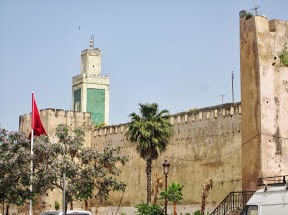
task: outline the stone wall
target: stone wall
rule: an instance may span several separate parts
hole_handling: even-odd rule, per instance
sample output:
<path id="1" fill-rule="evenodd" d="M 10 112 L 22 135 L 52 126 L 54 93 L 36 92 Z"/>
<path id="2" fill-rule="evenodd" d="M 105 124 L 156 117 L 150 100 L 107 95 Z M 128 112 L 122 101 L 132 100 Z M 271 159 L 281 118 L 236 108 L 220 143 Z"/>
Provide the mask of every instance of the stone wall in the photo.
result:
<path id="1" fill-rule="evenodd" d="M 243 19 L 240 20 L 240 49 L 241 81 L 241 103 L 243 108 L 242 121 L 242 168 L 243 190 L 257 190 L 257 178 L 288 174 L 288 168 L 286 164 L 288 163 L 288 129 L 287 125 L 288 113 L 288 68 L 280 66 L 278 55 L 283 49 L 284 45 L 288 43 L 288 22 L 277 20 L 273 20 L 269 21 L 266 17 L 256 16 L 247 20 Z"/>
<path id="2" fill-rule="evenodd" d="M 221 202 L 228 193 L 234 190 L 241 190 L 241 107 L 240 103 L 231 103 L 197 110 L 193 112 L 186 112 L 172 115 L 170 119 L 173 126 L 173 136 L 166 151 L 153 163 L 153 174 L 163 175 L 162 170 L 162 162 L 166 159 L 171 163 L 168 182 L 177 181 L 184 185 L 184 197 L 183 204 L 192 204 L 201 202 L 201 197 L 202 185 L 207 179 L 212 178 L 214 182 L 214 187 L 209 196 L 209 200 L 217 203 Z M 125 135 L 127 129 L 125 124 L 101 128 L 92 131 L 92 146 L 101 149 L 108 144 L 122 147 L 119 153 L 129 155 L 129 162 L 124 168 L 120 178 L 128 183 L 125 193 L 116 193 L 111 196 L 107 205 L 114 205 L 131 206 L 142 201 L 146 202 L 146 184 L 145 161 L 141 159 L 136 151 L 136 143 L 130 143 Z"/>
<path id="3" fill-rule="evenodd" d="M 214 187 L 212 190 L 208 201 L 214 205 L 222 201 L 225 196 L 230 192 L 234 190 L 241 190 L 241 107 L 240 103 L 234 103 L 199 109 L 192 112 L 186 112 L 177 114 L 171 116 L 170 120 L 173 125 L 173 136 L 166 151 L 153 163 L 153 174 L 162 175 L 162 163 L 166 158 L 171 164 L 168 182 L 177 181 L 184 185 L 184 197 L 183 204 L 199 204 L 201 200 L 202 185 L 210 176 L 214 182 Z M 126 124 L 109 126 L 98 129 L 91 130 L 91 115 L 86 113 L 79 113 L 75 112 L 51 109 L 40 110 L 41 119 L 48 135 L 54 140 L 56 128 L 58 124 L 66 124 L 72 127 L 70 128 L 81 127 L 86 131 L 86 146 L 90 146 L 102 149 L 107 143 L 116 146 L 121 146 L 119 153 L 124 154 L 129 156 L 129 162 L 123 169 L 120 179 L 127 182 L 127 188 L 125 192 L 116 192 L 111 195 L 106 205 L 117 206 L 132 206 L 146 200 L 146 184 L 145 161 L 141 159 L 136 151 L 136 144 L 128 141 L 125 135 L 126 131 Z M 20 130 L 29 133 L 31 120 L 30 114 L 26 114 L 20 117 Z M 54 205 L 54 200 L 61 202 L 61 194 L 57 192 L 53 192 L 44 200 L 47 204 L 46 209 L 52 209 Z M 89 206 L 95 206 L 93 203 Z"/>
<path id="4" fill-rule="evenodd" d="M 90 113 L 69 111 L 60 109 L 46 108 L 48 109 L 40 110 L 40 112 L 39 112 L 42 123 L 45 129 L 47 134 L 53 142 L 55 138 L 56 129 L 59 124 L 64 124 L 69 126 L 72 130 L 76 128 L 80 128 L 84 130 L 86 134 L 85 141 L 86 146 L 89 147 L 91 146 L 91 115 Z M 31 113 L 19 116 L 19 130 L 27 134 L 31 133 Z"/>

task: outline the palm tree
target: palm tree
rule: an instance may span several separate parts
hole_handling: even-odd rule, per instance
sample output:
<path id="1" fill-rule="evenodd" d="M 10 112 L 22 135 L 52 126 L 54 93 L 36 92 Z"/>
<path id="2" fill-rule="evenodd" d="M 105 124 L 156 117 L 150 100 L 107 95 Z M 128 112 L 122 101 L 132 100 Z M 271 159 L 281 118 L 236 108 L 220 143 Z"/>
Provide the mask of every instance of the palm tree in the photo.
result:
<path id="1" fill-rule="evenodd" d="M 210 177 L 209 179 L 205 181 L 205 182 L 202 186 L 202 193 L 201 197 L 202 201 L 201 206 L 201 210 L 202 214 L 204 214 L 206 205 L 207 203 L 207 199 L 209 192 L 213 187 L 213 181 Z"/>
<path id="2" fill-rule="evenodd" d="M 177 182 L 172 182 L 172 183 L 169 187 L 167 191 L 162 191 L 160 194 L 160 199 L 166 199 L 167 197 L 168 201 L 169 201 L 173 203 L 173 207 L 174 215 L 178 214 L 177 213 L 177 203 L 181 203 L 180 202 L 183 198 L 182 191 L 183 187 L 184 186 Z"/>
<path id="3" fill-rule="evenodd" d="M 143 104 L 139 104 L 140 116 L 133 112 L 128 116 L 131 118 L 131 122 L 127 125 L 128 129 L 126 133 L 130 141 L 139 143 L 136 148 L 141 157 L 146 161 L 147 188 L 147 203 L 151 203 L 151 183 L 152 165 L 152 161 L 158 158 L 161 152 L 165 150 L 171 136 L 172 130 L 172 126 L 169 120 L 169 114 L 168 110 L 158 111 L 158 103 L 147 104 L 149 103 Z"/>

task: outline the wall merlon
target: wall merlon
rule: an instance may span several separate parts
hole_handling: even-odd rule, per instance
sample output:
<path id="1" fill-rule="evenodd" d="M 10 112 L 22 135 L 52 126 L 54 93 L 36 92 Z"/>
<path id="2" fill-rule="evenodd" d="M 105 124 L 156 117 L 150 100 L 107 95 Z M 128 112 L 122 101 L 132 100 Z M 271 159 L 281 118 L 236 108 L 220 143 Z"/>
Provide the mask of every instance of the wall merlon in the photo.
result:
<path id="1" fill-rule="evenodd" d="M 286 25 L 286 29 L 288 26 L 288 22 L 286 22 L 281 20 L 277 20 L 273 19 L 275 20 L 270 20 L 269 23 L 269 31 L 273 32 L 277 32 L 277 33 L 282 31 L 283 27 L 284 29 Z"/>
<path id="2" fill-rule="evenodd" d="M 218 116 L 218 110 L 216 110 L 218 109 L 214 110 L 214 118 L 217 118 Z"/>
<path id="3" fill-rule="evenodd" d="M 181 123 L 181 115 L 177 116 L 177 122 L 178 124 Z"/>
<path id="4" fill-rule="evenodd" d="M 31 119 L 31 113 L 27 114 L 25 114 L 20 116 L 22 119 L 22 120 L 26 121 L 30 121 Z M 22 118 L 22 117 L 23 117 L 24 118 Z"/>
<path id="5" fill-rule="evenodd" d="M 230 115 L 233 115 L 234 113 L 234 107 L 231 107 L 230 110 Z"/>
<path id="6" fill-rule="evenodd" d="M 55 116 L 58 117 L 58 116 L 63 117 L 65 116 L 65 111 L 62 109 L 56 109 L 55 112 Z"/>
<path id="7" fill-rule="evenodd" d="M 207 115 L 206 114 L 207 119 L 210 119 L 210 116 L 211 112 L 210 111 L 206 113 Z"/>
<path id="8" fill-rule="evenodd" d="M 201 120 L 203 119 L 203 112 L 199 112 L 198 115 L 198 119 Z"/>
<path id="9" fill-rule="evenodd" d="M 225 109 L 222 109 L 222 115 L 225 116 L 226 114 L 226 113 Z"/>

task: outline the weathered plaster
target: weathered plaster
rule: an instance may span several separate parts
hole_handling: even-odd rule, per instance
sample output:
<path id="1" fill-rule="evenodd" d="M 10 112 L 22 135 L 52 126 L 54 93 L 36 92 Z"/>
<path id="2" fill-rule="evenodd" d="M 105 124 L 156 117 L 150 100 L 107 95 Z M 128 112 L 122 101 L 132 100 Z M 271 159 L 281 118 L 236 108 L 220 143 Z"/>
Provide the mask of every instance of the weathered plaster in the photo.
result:
<path id="1" fill-rule="evenodd" d="M 257 178 L 278 175 L 288 174 L 288 167 L 283 164 L 287 161 L 288 155 L 282 152 L 287 151 L 288 126 L 286 126 L 288 109 L 287 103 L 288 99 L 287 87 L 288 73 L 288 68 L 280 67 L 277 62 L 277 55 L 288 41 L 288 23 L 277 20 L 268 21 L 267 17 L 257 16 L 247 20 L 243 19 L 240 20 L 240 39 L 241 49 L 240 53 L 241 77 L 241 102 L 243 110 L 242 119 L 242 177 L 244 190 L 253 190 L 257 189 Z"/>

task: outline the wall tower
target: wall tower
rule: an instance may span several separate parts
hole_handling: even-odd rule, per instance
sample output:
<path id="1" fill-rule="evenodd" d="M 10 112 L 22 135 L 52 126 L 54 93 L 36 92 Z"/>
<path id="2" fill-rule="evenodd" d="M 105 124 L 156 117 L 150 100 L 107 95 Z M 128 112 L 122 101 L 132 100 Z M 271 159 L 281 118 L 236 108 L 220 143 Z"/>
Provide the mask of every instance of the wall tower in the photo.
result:
<path id="1" fill-rule="evenodd" d="M 90 45 L 89 49 L 86 49 L 81 52 L 81 74 L 73 77 L 72 92 L 72 105 L 74 111 L 83 112 L 90 112 L 91 114 L 92 122 L 98 125 L 104 122 L 107 126 L 109 123 L 109 77 L 101 75 L 101 50 L 98 48 L 94 48 L 94 36 L 92 35 L 90 39 Z"/>
<path id="2" fill-rule="evenodd" d="M 269 20 L 263 16 L 256 16 L 249 19 L 240 18 L 240 56 L 241 78 L 241 97 L 242 115 L 241 119 L 242 123 L 242 186 L 243 190 L 257 190 L 257 178 L 262 177 L 278 176 L 288 174 L 288 129 L 287 125 L 288 111 L 288 68 L 281 65 L 278 61 L 279 54 L 284 48 L 288 41 L 288 22 L 277 20 Z"/>

